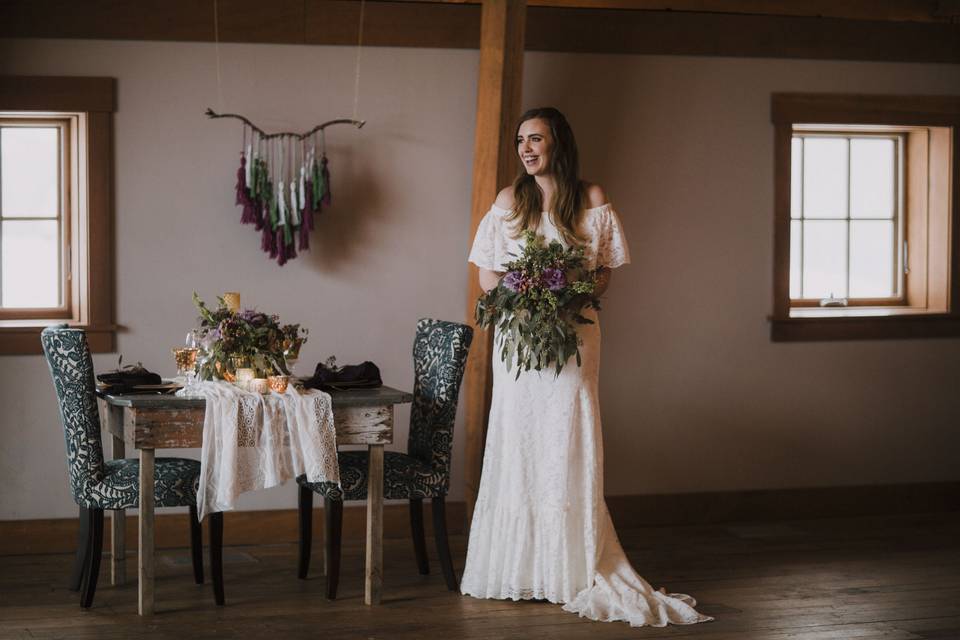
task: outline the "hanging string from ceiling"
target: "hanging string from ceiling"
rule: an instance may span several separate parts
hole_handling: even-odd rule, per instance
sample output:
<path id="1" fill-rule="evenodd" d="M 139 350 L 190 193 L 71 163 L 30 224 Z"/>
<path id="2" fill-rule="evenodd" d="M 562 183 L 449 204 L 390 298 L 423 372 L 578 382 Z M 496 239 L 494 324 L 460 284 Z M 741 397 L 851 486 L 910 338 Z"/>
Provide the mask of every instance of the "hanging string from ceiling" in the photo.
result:
<path id="1" fill-rule="evenodd" d="M 309 249 L 309 233 L 315 228 L 315 219 L 324 205 L 330 205 L 332 201 L 326 143 L 326 127 L 349 123 L 359 129 L 366 123 L 359 118 L 360 68 L 365 0 L 361 0 L 360 6 L 353 103 L 353 117 L 329 120 L 302 133 L 287 131 L 269 133 L 243 115 L 232 113 L 219 113 L 208 107 L 204 113 L 211 119 L 224 118 L 239 119 L 243 124 L 243 134 L 237 178 L 235 204 L 242 207 L 241 224 L 252 224 L 261 235 L 260 248 L 280 265 L 297 256 L 298 251 Z M 218 98 L 222 111 L 223 103 L 219 42 L 218 1 L 214 0 L 214 33 L 216 57 Z"/>

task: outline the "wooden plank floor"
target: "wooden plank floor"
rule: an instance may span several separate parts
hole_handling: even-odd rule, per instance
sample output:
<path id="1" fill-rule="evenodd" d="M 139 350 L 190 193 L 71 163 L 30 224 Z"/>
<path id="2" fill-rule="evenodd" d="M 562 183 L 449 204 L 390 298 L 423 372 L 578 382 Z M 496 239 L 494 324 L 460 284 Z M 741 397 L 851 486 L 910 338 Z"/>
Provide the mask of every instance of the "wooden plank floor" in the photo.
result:
<path id="1" fill-rule="evenodd" d="M 621 530 L 621 540 L 636 568 L 655 586 L 692 594 L 700 600 L 700 610 L 717 618 L 715 622 L 691 626 L 632 629 L 623 623 L 597 623 L 583 620 L 549 603 L 484 601 L 447 592 L 431 545 L 431 576 L 417 576 L 409 540 L 385 540 L 383 605 L 371 609 L 363 605 L 363 552 L 359 542 L 345 544 L 339 600 L 325 601 L 321 541 L 316 539 L 310 580 L 296 580 L 296 544 L 225 548 L 226 607 L 215 607 L 210 585 L 193 585 L 187 549 L 160 551 L 156 573 L 156 615 L 144 619 L 136 615 L 135 553 L 128 551 L 128 585 L 110 587 L 108 563 L 104 562 L 93 610 L 80 611 L 77 595 L 64 589 L 73 556 L 67 554 L 0 557 L 0 638 L 175 638 L 272 638 L 399 639 L 518 638 L 527 639 L 702 638 L 712 640 L 823 640 L 836 638 L 866 640 L 960 640 L 960 512 L 920 515 Z M 462 568 L 465 539 L 452 539 L 458 570 Z"/>

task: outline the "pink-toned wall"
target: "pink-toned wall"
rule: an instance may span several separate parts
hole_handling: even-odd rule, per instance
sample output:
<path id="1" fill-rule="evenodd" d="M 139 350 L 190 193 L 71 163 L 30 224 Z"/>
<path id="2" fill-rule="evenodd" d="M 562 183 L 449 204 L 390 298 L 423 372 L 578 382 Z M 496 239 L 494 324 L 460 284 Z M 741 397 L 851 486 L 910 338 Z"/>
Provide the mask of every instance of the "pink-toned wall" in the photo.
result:
<path id="1" fill-rule="evenodd" d="M 605 185 L 626 226 L 635 262 L 616 273 L 605 305 L 602 392 L 608 495 L 958 480 L 960 340 L 774 344 L 768 339 L 772 259 L 772 129 L 769 123 L 769 94 L 774 91 L 949 93 L 960 90 L 960 66 L 747 59 L 528 53 L 524 105 L 554 104 L 566 112 L 578 135 L 585 177 Z M 464 318 L 477 51 L 367 48 L 363 54 L 359 116 L 369 121 L 364 129 L 333 128 L 328 135 L 335 202 L 312 236 L 313 250 L 280 269 L 260 255 L 256 233 L 240 224 L 231 198 L 241 134 L 235 122 L 206 120 L 205 107 L 245 113 L 267 129 L 300 129 L 352 112 L 354 48 L 222 44 L 223 102 L 218 99 L 214 49 L 211 44 L 0 39 L 0 73 L 113 76 L 117 78 L 116 155 L 117 310 L 123 359 L 171 372 L 170 347 L 179 344 L 196 316 L 189 297 L 194 289 L 207 299 L 227 290 L 241 290 L 244 302 L 308 325 L 312 336 L 302 355 L 301 374 L 331 353 L 344 362 L 375 359 L 388 385 L 412 387 L 410 348 L 415 319 L 426 316 L 457 320 Z M 0 519 L 66 517 L 76 513 L 68 494 L 63 445 L 52 386 L 42 357 L 0 357 Z M 293 508 L 296 492 L 289 486 L 243 497 L 242 509 Z M 455 440 L 453 499 L 462 499 L 463 429 Z M 404 448 L 408 411 L 400 411 L 397 448 Z M 95 356 L 98 370 L 116 365 L 116 354 Z"/>

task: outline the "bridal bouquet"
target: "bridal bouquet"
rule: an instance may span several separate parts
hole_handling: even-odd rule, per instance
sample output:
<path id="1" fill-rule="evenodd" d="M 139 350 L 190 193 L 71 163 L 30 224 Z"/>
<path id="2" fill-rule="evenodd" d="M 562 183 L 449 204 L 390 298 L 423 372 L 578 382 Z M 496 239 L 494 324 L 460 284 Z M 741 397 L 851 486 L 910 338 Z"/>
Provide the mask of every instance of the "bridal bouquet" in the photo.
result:
<path id="1" fill-rule="evenodd" d="M 506 272 L 495 288 L 480 297 L 476 306 L 476 321 L 483 328 L 496 327 L 499 331 L 498 345 L 501 357 L 509 371 L 516 356 L 518 379 L 521 372 L 533 369 L 539 371 L 553 365 L 558 376 L 569 358 L 575 355 L 578 367 L 581 363 L 579 348 L 581 341 L 576 332 L 577 324 L 593 324 L 581 312 L 586 308 L 600 309 L 599 298 L 595 295 L 598 271 L 586 269 L 583 247 L 566 248 L 556 240 L 546 243 L 544 238 L 527 230 L 524 234 L 525 246 L 520 256 L 505 265 Z"/>
<path id="2" fill-rule="evenodd" d="M 280 325 L 278 315 L 269 315 L 250 308 L 235 312 L 228 307 L 222 297 L 218 297 L 218 307 L 211 310 L 195 292 L 192 298 L 199 312 L 199 326 L 191 332 L 200 351 L 198 361 L 199 377 L 204 380 L 221 379 L 232 381 L 236 368 L 249 367 L 255 369 L 258 375 L 289 374 L 286 361 L 297 354 L 301 345 L 307 340 L 307 329 L 297 324 Z"/>

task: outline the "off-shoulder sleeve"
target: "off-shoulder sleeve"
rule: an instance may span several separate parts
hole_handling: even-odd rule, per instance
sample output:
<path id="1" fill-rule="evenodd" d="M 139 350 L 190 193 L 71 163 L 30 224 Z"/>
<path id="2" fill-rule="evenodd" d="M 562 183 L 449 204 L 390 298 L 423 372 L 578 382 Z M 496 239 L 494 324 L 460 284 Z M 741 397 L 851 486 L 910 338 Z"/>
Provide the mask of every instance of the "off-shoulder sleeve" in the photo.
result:
<path id="1" fill-rule="evenodd" d="M 630 262 L 629 250 L 621 223 L 618 216 L 611 206 L 604 206 L 597 217 L 597 252 L 596 265 L 600 267 L 615 268 Z"/>
<path id="2" fill-rule="evenodd" d="M 504 212 L 493 206 L 486 214 L 479 224 L 468 259 L 479 267 L 493 271 L 501 271 L 502 264 L 509 259 L 506 253 L 505 238 L 503 233 L 501 216 Z"/>

